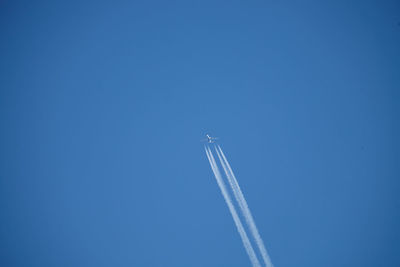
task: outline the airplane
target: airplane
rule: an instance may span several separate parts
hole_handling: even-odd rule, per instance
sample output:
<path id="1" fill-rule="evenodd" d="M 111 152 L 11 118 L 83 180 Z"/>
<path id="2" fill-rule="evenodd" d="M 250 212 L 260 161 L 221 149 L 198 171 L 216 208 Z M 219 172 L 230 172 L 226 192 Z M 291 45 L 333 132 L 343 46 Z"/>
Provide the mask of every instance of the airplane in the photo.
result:
<path id="1" fill-rule="evenodd" d="M 216 137 L 212 137 L 208 134 L 206 134 L 206 136 L 207 138 L 200 141 L 207 141 L 209 143 L 213 143 L 216 141 L 213 141 L 220 138 Z"/>

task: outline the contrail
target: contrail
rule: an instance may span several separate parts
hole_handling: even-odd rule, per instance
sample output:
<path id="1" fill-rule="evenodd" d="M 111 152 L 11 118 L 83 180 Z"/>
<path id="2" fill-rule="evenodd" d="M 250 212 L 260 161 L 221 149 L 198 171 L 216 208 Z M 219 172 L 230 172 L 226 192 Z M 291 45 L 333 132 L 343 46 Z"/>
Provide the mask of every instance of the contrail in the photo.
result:
<path id="1" fill-rule="evenodd" d="M 235 198 L 238 203 L 242 213 L 257 245 L 266 266 L 269 267 L 273 267 L 272 263 L 265 247 L 262 239 L 259 233 L 254 220 L 247 203 L 242 192 L 235 176 L 220 146 L 216 145 L 215 149 L 217 153 L 219 159 L 227 177 L 230 185 L 234 194 Z"/>
<path id="2" fill-rule="evenodd" d="M 259 262 L 252 246 L 243 226 L 238 215 L 230 197 L 224 183 L 218 167 L 212 154 L 211 150 L 207 147 L 205 147 L 205 150 L 213 172 L 215 176 L 218 185 L 229 209 L 233 218 L 235 224 L 242 240 L 244 246 L 249 257 L 253 267 L 261 267 L 260 262 Z"/>

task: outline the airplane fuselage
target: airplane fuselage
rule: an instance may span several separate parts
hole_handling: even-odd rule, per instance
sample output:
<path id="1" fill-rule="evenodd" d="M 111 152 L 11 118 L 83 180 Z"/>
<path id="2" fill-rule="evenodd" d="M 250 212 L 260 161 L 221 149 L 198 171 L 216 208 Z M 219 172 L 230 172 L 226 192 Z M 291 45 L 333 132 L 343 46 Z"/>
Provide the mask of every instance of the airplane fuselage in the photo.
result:
<path id="1" fill-rule="evenodd" d="M 209 143 L 213 143 L 214 142 L 212 137 L 207 134 L 206 135 L 208 144 Z"/>

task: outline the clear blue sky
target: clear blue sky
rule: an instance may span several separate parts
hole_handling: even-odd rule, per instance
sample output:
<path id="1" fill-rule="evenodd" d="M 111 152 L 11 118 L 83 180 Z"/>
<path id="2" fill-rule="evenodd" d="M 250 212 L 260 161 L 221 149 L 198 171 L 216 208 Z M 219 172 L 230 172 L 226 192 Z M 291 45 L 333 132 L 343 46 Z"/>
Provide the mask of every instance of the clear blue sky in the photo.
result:
<path id="1" fill-rule="evenodd" d="M 200 140 L 206 132 L 221 138 L 220 143 L 232 165 L 275 266 L 327 266 L 400 266 L 400 131 L 399 127 L 400 73 L 400 5 L 398 1 L 263 1 L 0 1 L 0 265 L 14 267 L 80 266 L 197 267 L 251 266 L 209 166 Z"/>

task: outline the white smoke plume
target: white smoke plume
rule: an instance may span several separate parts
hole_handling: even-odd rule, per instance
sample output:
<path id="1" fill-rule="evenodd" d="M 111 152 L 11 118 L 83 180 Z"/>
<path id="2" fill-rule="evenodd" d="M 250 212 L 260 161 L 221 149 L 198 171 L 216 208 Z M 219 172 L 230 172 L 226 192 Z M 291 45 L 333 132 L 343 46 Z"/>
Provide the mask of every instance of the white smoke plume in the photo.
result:
<path id="1" fill-rule="evenodd" d="M 257 245 L 264 262 L 267 267 L 273 267 L 273 265 L 268 254 L 263 241 L 259 233 L 254 220 L 247 203 L 242 192 L 235 176 L 230 165 L 225 156 L 220 146 L 218 144 L 215 148 L 217 154 L 223 168 L 227 177 L 232 190 L 236 200 L 237 201 L 243 216 Z"/>
<path id="2" fill-rule="evenodd" d="M 227 190 L 222 178 L 221 174 L 217 165 L 211 151 L 208 147 L 204 147 L 213 172 L 215 176 L 218 185 L 232 216 L 246 251 L 249 257 L 253 267 L 261 267 L 260 263 L 258 260 L 253 248 L 244 228 L 239 216 L 238 215 L 230 197 Z"/>

